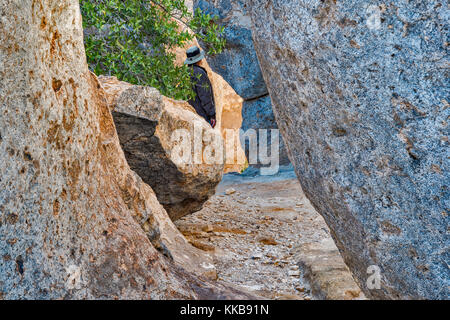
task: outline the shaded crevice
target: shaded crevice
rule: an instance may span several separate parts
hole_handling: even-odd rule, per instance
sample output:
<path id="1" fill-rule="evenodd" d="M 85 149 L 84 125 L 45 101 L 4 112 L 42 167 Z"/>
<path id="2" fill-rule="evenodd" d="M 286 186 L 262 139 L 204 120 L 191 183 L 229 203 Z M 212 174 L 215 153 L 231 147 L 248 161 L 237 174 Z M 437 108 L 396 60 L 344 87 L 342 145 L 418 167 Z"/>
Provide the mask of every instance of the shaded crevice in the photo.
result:
<path id="1" fill-rule="evenodd" d="M 267 91 L 267 93 L 265 93 L 259 96 L 253 97 L 248 99 L 244 99 L 245 102 L 250 102 L 255 101 L 262 98 L 269 96 L 270 95 Z"/>

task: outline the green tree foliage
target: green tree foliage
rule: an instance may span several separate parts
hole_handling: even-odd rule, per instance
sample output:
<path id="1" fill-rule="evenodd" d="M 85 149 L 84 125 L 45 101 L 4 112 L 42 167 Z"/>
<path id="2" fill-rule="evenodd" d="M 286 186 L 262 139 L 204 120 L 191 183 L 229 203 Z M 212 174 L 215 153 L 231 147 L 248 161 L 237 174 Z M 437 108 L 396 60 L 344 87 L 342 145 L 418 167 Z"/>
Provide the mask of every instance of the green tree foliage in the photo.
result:
<path id="1" fill-rule="evenodd" d="M 88 63 L 90 67 L 96 74 L 113 75 L 124 81 L 134 84 L 151 86 L 159 89 L 162 94 L 173 98 L 186 100 L 194 95 L 192 90 L 189 70 L 187 66 L 175 66 L 175 54 L 171 53 L 171 49 L 182 47 L 195 37 L 202 40 L 206 47 L 208 54 L 221 53 L 226 42 L 221 36 L 223 32 L 223 27 L 218 26 L 214 18 L 197 10 L 194 14 L 190 13 L 183 0 L 79 0 L 83 17 L 83 25 L 85 32 L 85 44 Z M 179 26 L 175 19 L 194 32 L 180 30 Z"/>

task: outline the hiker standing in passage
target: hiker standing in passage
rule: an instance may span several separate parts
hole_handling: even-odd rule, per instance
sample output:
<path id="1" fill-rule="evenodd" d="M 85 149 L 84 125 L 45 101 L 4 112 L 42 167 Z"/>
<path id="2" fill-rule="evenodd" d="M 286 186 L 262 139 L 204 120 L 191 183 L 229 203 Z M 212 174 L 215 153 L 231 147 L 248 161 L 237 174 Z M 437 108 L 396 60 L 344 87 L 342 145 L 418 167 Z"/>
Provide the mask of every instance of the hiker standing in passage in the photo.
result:
<path id="1" fill-rule="evenodd" d="M 216 114 L 214 97 L 210 80 L 209 79 L 206 70 L 200 66 L 200 62 L 205 56 L 204 52 L 200 50 L 197 46 L 193 46 L 186 51 L 187 58 L 184 62 L 192 68 L 191 77 L 193 85 L 193 89 L 196 95 L 194 99 L 189 100 L 189 103 L 193 106 L 197 113 L 201 116 L 214 128 L 216 125 Z"/>

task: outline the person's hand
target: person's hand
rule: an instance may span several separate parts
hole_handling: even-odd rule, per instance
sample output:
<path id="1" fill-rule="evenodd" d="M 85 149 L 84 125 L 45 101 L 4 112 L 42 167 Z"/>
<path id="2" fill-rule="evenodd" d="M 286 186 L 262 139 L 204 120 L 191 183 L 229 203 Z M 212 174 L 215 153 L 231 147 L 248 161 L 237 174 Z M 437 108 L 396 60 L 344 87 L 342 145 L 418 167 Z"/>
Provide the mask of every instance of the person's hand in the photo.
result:
<path id="1" fill-rule="evenodd" d="M 216 123 L 216 119 L 212 118 L 210 119 L 210 123 L 213 129 L 214 127 L 215 129 Z"/>

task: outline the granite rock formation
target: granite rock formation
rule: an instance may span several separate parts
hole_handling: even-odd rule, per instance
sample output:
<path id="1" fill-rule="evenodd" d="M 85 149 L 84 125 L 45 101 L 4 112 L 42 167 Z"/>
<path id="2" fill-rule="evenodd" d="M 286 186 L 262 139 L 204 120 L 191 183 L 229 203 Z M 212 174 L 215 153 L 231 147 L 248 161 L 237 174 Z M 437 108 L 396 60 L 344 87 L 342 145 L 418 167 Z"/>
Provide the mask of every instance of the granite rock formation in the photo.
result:
<path id="1" fill-rule="evenodd" d="M 448 299 L 450 284 L 448 228 L 449 198 L 448 118 L 449 114 L 448 65 L 448 8 L 440 1 L 429 0 L 389 1 L 374 6 L 360 0 L 322 1 L 275 0 L 271 2 L 250 0 L 255 48 L 273 103 L 277 120 L 304 191 L 315 207 L 324 217 L 347 265 L 368 297 L 386 299 Z M 381 278 L 381 287 L 376 286 L 377 269 Z"/>
<path id="2" fill-rule="evenodd" d="M 100 77 L 101 82 L 107 94 L 110 107 L 121 144 L 129 165 L 155 192 L 158 199 L 173 220 L 201 209 L 204 202 L 215 193 L 216 186 L 222 179 L 224 163 L 223 158 L 218 158 L 216 163 L 206 164 L 202 155 L 211 142 L 217 142 L 218 154 L 223 151 L 223 143 L 219 132 L 211 128 L 195 111 L 188 103 L 167 98 L 161 95 L 156 89 L 148 87 L 131 85 L 125 82 L 119 81 L 114 77 Z M 172 152 L 179 142 L 173 135 L 178 130 L 185 130 L 190 134 L 189 147 L 192 156 L 191 161 L 184 163 L 177 163 L 173 157 Z M 194 144 L 194 134 L 199 134 L 200 163 L 195 163 Z"/>

